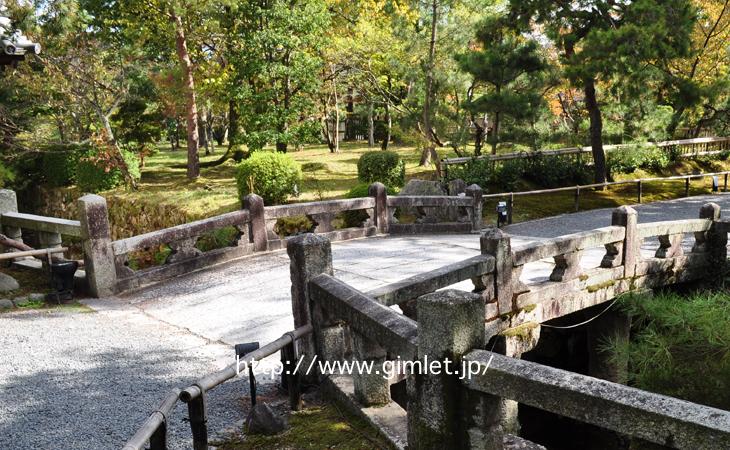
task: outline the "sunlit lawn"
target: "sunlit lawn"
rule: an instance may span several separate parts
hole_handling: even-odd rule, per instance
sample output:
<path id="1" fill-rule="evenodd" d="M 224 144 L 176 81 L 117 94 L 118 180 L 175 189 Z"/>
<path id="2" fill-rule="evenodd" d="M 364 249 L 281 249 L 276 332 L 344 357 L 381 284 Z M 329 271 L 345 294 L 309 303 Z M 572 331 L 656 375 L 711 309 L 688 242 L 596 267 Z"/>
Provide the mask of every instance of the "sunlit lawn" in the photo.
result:
<path id="1" fill-rule="evenodd" d="M 201 177 L 192 182 L 187 179 L 185 165 L 187 156 L 184 150 L 172 152 L 165 146 L 158 153 L 146 159 L 138 191 L 119 192 L 119 196 L 132 200 L 164 204 L 175 204 L 191 217 L 204 217 L 234 210 L 239 207 L 239 202 L 235 180 L 236 162 L 232 160 L 218 166 L 201 169 Z M 343 143 L 339 153 L 331 153 L 325 145 L 309 146 L 300 151 L 290 151 L 290 155 L 299 163 L 318 162 L 326 164 L 324 168 L 313 172 L 304 172 L 304 177 L 299 196 L 289 200 L 295 202 L 342 198 L 349 189 L 357 184 L 357 161 L 362 154 L 370 150 L 365 143 Z M 419 167 L 420 154 L 412 147 L 399 147 L 391 146 L 391 150 L 398 152 L 406 164 L 407 178 L 435 178 L 434 167 Z M 226 149 L 219 147 L 211 156 L 201 156 L 201 162 L 217 160 Z"/>

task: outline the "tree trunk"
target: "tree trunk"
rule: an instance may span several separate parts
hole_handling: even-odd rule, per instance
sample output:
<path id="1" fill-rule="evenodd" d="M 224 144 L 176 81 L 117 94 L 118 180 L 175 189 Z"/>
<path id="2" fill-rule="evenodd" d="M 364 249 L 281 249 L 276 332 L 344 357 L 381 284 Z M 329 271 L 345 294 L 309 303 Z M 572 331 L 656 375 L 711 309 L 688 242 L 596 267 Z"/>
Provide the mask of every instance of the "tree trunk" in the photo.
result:
<path id="1" fill-rule="evenodd" d="M 590 139 L 594 164 L 594 179 L 595 183 L 604 183 L 606 180 L 606 164 L 605 155 L 602 142 L 602 118 L 600 109 L 597 100 L 595 88 L 595 82 L 593 78 L 584 79 L 584 90 L 586 107 L 588 111 L 590 120 Z"/>
<path id="2" fill-rule="evenodd" d="M 384 106 L 385 112 L 386 131 L 385 135 L 381 144 L 381 150 L 387 150 L 389 143 L 391 139 L 392 125 L 392 120 L 390 110 L 390 106 L 387 100 Z"/>
<path id="3" fill-rule="evenodd" d="M 187 138 L 187 149 L 188 153 L 187 164 L 187 177 L 190 179 L 198 178 L 200 173 L 198 152 L 199 148 L 199 141 L 197 115 L 198 117 L 194 79 L 194 68 L 187 47 L 186 37 L 184 27 L 181 19 L 176 13 L 173 7 L 170 10 L 170 16 L 175 26 L 177 55 L 180 61 L 184 79 L 184 87 L 186 102 Z"/>
<path id="4" fill-rule="evenodd" d="M 497 148 L 499 141 L 500 117 L 500 112 L 495 112 L 494 116 L 494 120 L 493 124 L 491 141 L 492 150 L 492 154 L 495 155 L 497 154 Z"/>
<path id="5" fill-rule="evenodd" d="M 374 113 L 373 111 L 374 107 L 372 101 L 368 104 L 368 147 L 372 149 L 375 145 L 375 139 L 374 134 L 375 136 L 374 123 Z"/>
<path id="6" fill-rule="evenodd" d="M 235 101 L 231 100 L 229 103 L 228 136 L 229 147 L 238 143 L 237 139 L 239 134 L 239 116 L 237 107 Z"/>
<path id="7" fill-rule="evenodd" d="M 423 149 L 420 162 L 420 166 L 427 166 L 431 164 L 432 156 L 435 152 L 433 135 L 432 131 L 431 114 L 433 95 L 433 87 L 434 83 L 433 74 L 433 68 L 435 60 L 438 18 L 438 0 L 432 0 L 431 8 L 432 16 L 431 32 L 429 46 L 429 51 L 426 69 L 426 78 L 425 93 L 423 111 L 423 132 L 429 144 Z"/>
<path id="8" fill-rule="evenodd" d="M 199 135 L 199 146 L 205 148 L 205 154 L 206 156 L 210 155 L 210 144 L 209 146 L 210 137 L 208 133 L 208 128 L 205 113 L 198 113 Z"/>

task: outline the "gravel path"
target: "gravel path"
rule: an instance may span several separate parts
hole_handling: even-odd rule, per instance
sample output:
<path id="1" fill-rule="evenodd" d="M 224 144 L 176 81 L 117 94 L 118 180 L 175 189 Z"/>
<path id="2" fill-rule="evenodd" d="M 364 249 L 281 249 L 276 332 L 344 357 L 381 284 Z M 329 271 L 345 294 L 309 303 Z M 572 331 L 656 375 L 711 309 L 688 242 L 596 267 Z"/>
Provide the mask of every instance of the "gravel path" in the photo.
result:
<path id="1" fill-rule="evenodd" d="M 115 298 L 83 300 L 91 312 L 55 310 L 13 312 L 0 315 L 0 449 L 119 449 L 171 388 L 185 386 L 205 374 L 231 363 L 234 343 L 257 341 L 266 344 L 292 328 L 288 258 L 284 251 L 249 258 L 184 277 L 138 292 Z M 480 251 L 477 235 L 437 235 L 384 238 L 380 237 L 333 244 L 335 275 L 363 291 L 473 256 Z M 573 214 L 508 226 L 507 231 L 514 236 L 514 244 L 610 225 L 610 209 Z M 243 419 L 248 383 L 246 378 L 225 384 L 213 391 L 209 398 L 209 428 L 213 434 Z M 730 209 L 730 195 L 699 197 L 637 206 L 640 222 L 697 217 L 701 204 L 715 200 L 726 210 Z M 171 424 L 171 448 L 189 448 L 190 433 L 184 405 L 175 410 Z M 525 276 L 534 281 L 549 274 L 550 264 L 542 264 Z M 273 394 L 275 387 L 271 382 L 261 378 L 263 396 Z M 457 287 L 472 289 L 469 282 Z"/>

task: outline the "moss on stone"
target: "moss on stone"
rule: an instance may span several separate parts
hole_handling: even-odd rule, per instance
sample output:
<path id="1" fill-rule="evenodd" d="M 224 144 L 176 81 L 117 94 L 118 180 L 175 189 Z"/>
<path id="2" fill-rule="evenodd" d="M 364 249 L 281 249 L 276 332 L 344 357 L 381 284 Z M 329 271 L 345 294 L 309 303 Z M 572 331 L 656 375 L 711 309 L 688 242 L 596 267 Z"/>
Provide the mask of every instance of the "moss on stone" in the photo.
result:
<path id="1" fill-rule="evenodd" d="M 599 290 L 607 288 L 616 284 L 616 280 L 607 280 L 607 281 L 589 286 L 588 285 L 587 290 L 589 293 L 593 293 L 599 291 Z"/>
<path id="2" fill-rule="evenodd" d="M 531 338 L 531 331 L 540 325 L 535 322 L 527 322 L 515 327 L 505 330 L 500 333 L 501 336 L 509 337 L 513 337 L 517 338 L 521 340 L 527 340 Z"/>
<path id="3" fill-rule="evenodd" d="M 535 304 L 529 304 L 531 305 L 527 305 L 523 308 L 522 309 L 525 313 L 529 313 L 533 311 L 537 308 L 537 305 Z"/>
<path id="4" fill-rule="evenodd" d="M 589 277 L 589 276 L 585 274 L 582 274 L 577 278 L 581 281 L 586 281 Z"/>

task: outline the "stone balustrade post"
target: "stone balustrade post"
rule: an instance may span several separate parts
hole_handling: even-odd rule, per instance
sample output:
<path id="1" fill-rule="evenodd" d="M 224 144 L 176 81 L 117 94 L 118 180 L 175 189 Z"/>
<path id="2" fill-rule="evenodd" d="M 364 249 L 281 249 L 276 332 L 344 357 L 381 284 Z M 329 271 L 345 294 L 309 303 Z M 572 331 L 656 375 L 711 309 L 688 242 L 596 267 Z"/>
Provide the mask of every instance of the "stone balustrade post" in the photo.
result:
<path id="1" fill-rule="evenodd" d="M 12 212 L 18 212 L 17 196 L 13 190 L 4 189 L 0 189 L 0 215 Z M 8 238 L 22 242 L 22 233 L 20 228 L 0 224 L 0 231 L 8 237 Z M 10 248 L 6 248 L 4 252 L 12 252 L 17 250 Z"/>
<path id="2" fill-rule="evenodd" d="M 483 207 L 483 191 L 481 187 L 475 184 L 472 184 L 465 189 L 466 196 L 471 197 L 473 202 L 471 213 L 471 232 L 481 232 L 483 225 L 482 209 Z"/>
<path id="3" fill-rule="evenodd" d="M 612 226 L 620 226 L 625 228 L 625 237 L 622 244 L 607 244 L 607 253 L 602 260 L 601 267 L 617 267 L 619 261 L 624 267 L 624 277 L 633 277 L 636 272 L 636 266 L 640 258 L 640 250 L 641 244 L 638 234 L 637 226 L 638 222 L 638 214 L 636 210 L 628 206 L 622 206 L 613 210 L 612 215 Z"/>
<path id="4" fill-rule="evenodd" d="M 378 344 L 359 333 L 353 331 L 352 336 L 354 355 L 355 359 L 370 364 L 372 363 L 373 371 L 369 373 L 365 371 L 353 373 L 354 390 L 355 396 L 359 403 L 364 406 L 382 406 L 387 404 L 391 401 L 390 392 L 390 381 L 381 373 L 375 373 L 376 370 L 382 371 L 383 364 L 386 360 L 387 354 L 386 350 Z"/>
<path id="5" fill-rule="evenodd" d="M 387 192 L 385 186 L 381 183 L 378 182 L 370 184 L 368 194 L 375 199 L 375 215 L 374 213 L 375 224 L 379 233 L 384 234 L 388 232 L 389 225 L 388 220 Z"/>
<path id="6" fill-rule="evenodd" d="M 467 448 L 489 450 L 502 449 L 502 435 L 500 423 L 500 398 L 469 390 L 463 386 L 460 379 L 463 375 L 461 364 L 462 356 L 476 348 L 484 348 L 485 342 L 484 318 L 486 305 L 480 295 L 456 290 L 444 290 L 419 297 L 417 306 L 419 322 L 418 345 L 418 363 L 422 365 L 408 379 L 408 448 L 414 450 L 452 448 Z"/>
<path id="7" fill-rule="evenodd" d="M 490 255 L 495 258 L 494 289 L 494 295 L 497 300 L 498 306 L 498 312 L 500 315 L 510 313 L 513 309 L 513 260 L 511 248 L 511 239 L 509 235 L 500 229 L 496 228 L 492 228 L 482 234 L 480 241 L 481 249 L 481 253 Z"/>
<path id="8" fill-rule="evenodd" d="M 712 220 L 712 224 L 707 232 L 695 233 L 695 244 L 692 251 L 694 252 L 707 253 L 709 266 L 708 277 L 711 283 L 714 284 L 721 282 L 725 274 L 727 262 L 727 229 L 720 223 L 721 213 L 721 209 L 718 204 L 709 202 L 703 205 L 700 210 L 699 217 L 702 219 L 708 219 Z"/>
<path id="9" fill-rule="evenodd" d="M 328 238 L 314 234 L 308 233 L 287 240 L 287 250 L 290 260 L 290 267 L 292 303 L 294 322 L 296 328 L 309 324 L 313 325 L 314 333 L 299 340 L 300 356 L 303 360 L 302 367 L 308 367 L 316 354 L 319 360 L 339 358 L 345 353 L 342 343 L 344 342 L 344 328 L 334 323 L 326 312 L 314 302 L 310 295 L 309 284 L 312 279 L 321 274 L 333 275 L 331 244 Z M 315 372 L 304 376 L 309 382 L 317 381 L 318 376 Z"/>
<path id="10" fill-rule="evenodd" d="M 248 194 L 244 199 L 243 204 L 243 208 L 249 211 L 250 220 L 249 229 L 251 238 L 251 242 L 254 246 L 254 251 L 266 251 L 268 248 L 268 239 L 265 218 L 265 209 L 263 199 L 259 196 L 255 194 Z"/>
<path id="11" fill-rule="evenodd" d="M 92 296 L 99 297 L 111 295 L 115 292 L 117 279 L 114 256 L 111 244 L 111 233 L 108 216 L 107 201 L 99 195 L 89 194 L 78 199 L 79 218 L 81 226 L 81 236 L 84 254 L 86 279 Z"/>

